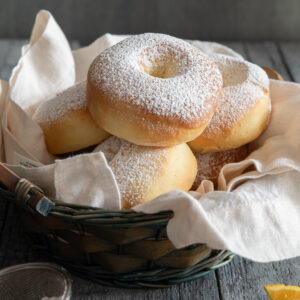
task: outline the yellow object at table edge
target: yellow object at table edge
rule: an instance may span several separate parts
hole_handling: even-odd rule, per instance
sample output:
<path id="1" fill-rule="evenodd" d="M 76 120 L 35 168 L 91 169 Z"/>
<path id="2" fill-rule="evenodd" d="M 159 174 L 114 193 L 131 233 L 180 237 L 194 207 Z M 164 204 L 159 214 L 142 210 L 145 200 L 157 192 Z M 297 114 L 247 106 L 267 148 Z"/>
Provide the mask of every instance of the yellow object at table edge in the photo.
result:
<path id="1" fill-rule="evenodd" d="M 283 300 L 281 299 L 288 300 L 300 300 L 300 287 L 298 286 L 279 284 L 270 284 L 264 286 L 264 289 L 268 295 L 271 300 Z"/>

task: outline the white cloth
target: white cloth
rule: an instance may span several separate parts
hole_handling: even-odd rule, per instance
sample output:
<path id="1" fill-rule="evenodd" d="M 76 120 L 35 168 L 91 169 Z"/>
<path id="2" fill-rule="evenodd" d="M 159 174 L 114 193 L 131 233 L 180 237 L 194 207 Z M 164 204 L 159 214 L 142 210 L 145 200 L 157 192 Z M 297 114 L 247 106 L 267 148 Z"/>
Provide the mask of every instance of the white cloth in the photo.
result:
<path id="1" fill-rule="evenodd" d="M 48 153 L 41 128 L 30 118 L 38 104 L 54 96 L 59 92 L 73 85 L 76 81 L 76 77 L 86 72 L 91 61 L 98 53 L 97 49 L 103 50 L 111 44 L 109 35 L 96 41 L 90 48 L 90 53 L 83 48 L 74 53 L 74 58 L 68 42 L 63 33 L 49 12 L 43 10 L 37 15 L 29 45 L 25 45 L 22 49 L 22 55 L 17 65 L 13 70 L 9 83 L 9 94 L 6 81 L 1 81 L 0 98 L 1 102 L 0 109 L 4 110 L 2 117 L 2 127 L 4 146 L 5 160 L 16 173 L 27 178 L 44 189 L 47 194 L 59 200 L 69 203 L 113 209 L 121 209 L 121 204 L 119 191 L 112 172 L 108 166 L 103 153 L 95 153 L 87 155 L 80 155 L 63 160 L 55 160 L 54 156 Z M 86 59 L 81 59 L 83 55 Z"/>
<path id="2" fill-rule="evenodd" d="M 152 201 L 134 208 L 137 211 L 152 213 L 164 210 L 172 210 L 176 213 L 167 228 L 169 238 L 177 248 L 196 243 L 206 243 L 209 247 L 219 249 L 228 249 L 240 255 L 256 261 L 264 262 L 284 259 L 300 255 L 300 141 L 299 137 L 300 125 L 298 118 L 300 110 L 300 85 L 287 82 L 271 81 L 271 94 L 273 109 L 270 125 L 263 135 L 252 144 L 253 151 L 247 160 L 235 164 L 225 165 L 219 177 L 219 191 L 214 191 L 212 182 L 203 181 L 196 192 L 173 191 L 163 195 Z M 29 118 L 39 102 L 44 101 L 63 89 L 85 78 L 89 65 L 97 54 L 126 37 L 106 34 L 87 47 L 71 52 L 65 37 L 50 13 L 43 11 L 38 14 L 29 45 L 23 47 L 22 56 L 10 79 L 9 94 L 7 90 L 7 83 L 1 81 L 0 108 L 2 115 L 3 149 L 7 162 L 13 170 L 42 187 L 48 194 L 66 202 L 113 209 L 120 209 L 120 200 L 119 191 L 113 174 L 102 153 L 93 153 L 81 155 L 58 161 L 46 151 L 46 147 L 41 129 Z M 196 42 L 195 46 L 204 48 L 211 52 L 215 51 L 236 56 L 234 52 L 218 44 Z M 246 172 L 251 165 L 251 171 Z"/>
<path id="3" fill-rule="evenodd" d="M 55 163 L 44 166 L 19 155 L 14 160 L 19 161 L 20 165 L 8 165 L 8 167 L 21 177 L 24 177 L 43 189 L 44 193 L 48 196 L 67 203 L 97 207 L 104 207 L 108 209 L 116 210 L 121 209 L 121 204 L 119 191 L 113 174 L 102 152 L 85 154 L 61 160 L 56 160 Z M 25 167 L 29 165 L 31 167 Z"/>

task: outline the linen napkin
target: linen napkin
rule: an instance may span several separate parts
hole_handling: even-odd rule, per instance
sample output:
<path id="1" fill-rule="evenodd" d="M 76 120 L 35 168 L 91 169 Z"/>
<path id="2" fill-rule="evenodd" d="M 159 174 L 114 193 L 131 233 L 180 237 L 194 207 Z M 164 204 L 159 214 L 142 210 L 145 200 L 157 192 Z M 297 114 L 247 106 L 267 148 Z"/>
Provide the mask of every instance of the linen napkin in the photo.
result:
<path id="1" fill-rule="evenodd" d="M 271 96 L 273 105 L 272 118 L 269 126 L 265 133 L 251 146 L 255 149 L 245 161 L 224 166 L 219 177 L 219 187 L 224 191 L 213 191 L 213 186 L 203 182 L 196 192 L 187 193 L 180 191 L 173 191 L 145 204 L 135 207 L 136 211 L 151 213 L 172 209 L 175 213 L 174 218 L 168 223 L 167 232 L 169 237 L 176 247 L 180 248 L 201 241 L 215 249 L 229 249 L 233 252 L 247 258 L 261 262 L 267 262 L 290 258 L 300 255 L 300 136 L 300 125 L 298 121 L 300 109 L 300 85 L 294 83 L 271 81 Z M 255 169 L 250 172 L 244 173 L 242 172 L 251 166 Z"/>
<path id="2" fill-rule="evenodd" d="M 168 235 L 173 244 L 178 248 L 195 243 L 205 243 L 212 248 L 230 250 L 242 256 L 261 262 L 289 258 L 300 254 L 300 207 L 299 203 L 300 163 L 299 125 L 297 119 L 300 109 L 300 85 L 286 82 L 271 81 L 271 94 L 273 110 L 269 127 L 265 133 L 251 145 L 253 151 L 247 160 L 239 163 L 226 165 L 219 176 L 219 191 L 214 191 L 212 182 L 203 181 L 196 192 L 171 191 L 148 203 L 134 207 L 136 211 L 151 213 L 169 209 L 175 212 L 174 218 L 169 222 L 167 229 Z M 126 37 L 107 34 L 101 37 L 89 46 L 72 52 L 64 35 L 49 12 L 41 11 L 37 16 L 29 44 L 23 47 L 22 56 L 13 71 L 9 84 L 1 82 L 0 107 L 2 114 L 3 149 L 5 160 L 16 173 L 27 178 L 41 187 L 49 194 L 63 201 L 111 209 L 120 209 L 120 195 L 114 176 L 102 152 L 79 155 L 63 160 L 58 160 L 47 152 L 45 143 L 41 129 L 30 118 L 36 107 L 62 90 L 84 79 L 90 63 L 99 53 Z M 215 53 L 238 56 L 233 50 L 216 43 L 193 41 L 192 43 L 208 54 Z"/>

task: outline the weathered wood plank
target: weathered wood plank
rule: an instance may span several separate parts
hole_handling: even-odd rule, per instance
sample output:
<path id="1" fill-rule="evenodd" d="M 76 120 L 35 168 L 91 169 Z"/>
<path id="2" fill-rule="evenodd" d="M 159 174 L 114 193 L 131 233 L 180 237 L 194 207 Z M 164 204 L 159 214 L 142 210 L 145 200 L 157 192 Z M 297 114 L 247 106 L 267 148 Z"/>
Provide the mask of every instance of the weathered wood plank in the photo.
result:
<path id="1" fill-rule="evenodd" d="M 10 50 L 7 56 L 6 62 L 6 66 L 10 67 L 14 67 L 18 61 L 18 60 L 21 56 L 21 50 L 22 46 L 23 46 L 29 42 L 26 40 L 7 40 L 6 42 L 10 44 Z"/>
<path id="2" fill-rule="evenodd" d="M 6 65 L 6 61 L 9 51 L 11 45 L 10 44 L 7 40 L 0 40 L 0 78 L 6 80 L 8 79 L 8 76 L 7 71 L 4 71 Z"/>
<path id="3" fill-rule="evenodd" d="M 247 53 L 245 51 L 245 46 L 243 42 L 231 41 L 223 41 L 225 42 L 220 42 L 223 44 L 227 46 L 243 56 L 246 60 L 247 58 Z"/>
<path id="4" fill-rule="evenodd" d="M 265 65 L 263 66 L 271 67 L 282 75 L 284 79 L 289 80 L 291 80 L 290 76 L 285 66 L 282 61 L 280 53 L 276 43 L 268 41 L 265 42 L 262 42 L 246 43 L 246 48 L 248 51 L 250 58 L 250 60 L 257 64 L 261 66 Z"/>
<path id="5" fill-rule="evenodd" d="M 11 74 L 12 68 L 16 65 L 18 61 L 21 56 L 21 50 L 22 46 L 26 44 L 28 40 L 4 40 L 3 42 L 7 44 L 9 50 L 6 56 L 6 57 L 4 65 L 2 65 L 1 70 L 1 78 L 8 80 Z"/>
<path id="6" fill-rule="evenodd" d="M 300 83 L 300 42 L 280 42 L 279 44 L 279 48 L 283 56 L 284 62 L 290 73 L 294 81 Z"/>
<path id="7" fill-rule="evenodd" d="M 38 254 L 34 251 L 25 236 L 23 227 L 21 224 L 15 208 L 13 205 L 9 204 L 8 212 L 6 222 L 3 230 L 1 234 L 0 257 L 0 268 L 22 263 L 29 262 L 40 261 L 44 259 Z"/>
<path id="8" fill-rule="evenodd" d="M 219 281 L 222 293 L 222 300 L 243 299 L 268 299 L 263 289 L 264 285 L 278 283 L 300 285 L 300 258 L 296 258 L 284 261 L 264 264 L 255 263 L 238 257 L 236 257 L 232 263 L 218 270 L 219 277 Z"/>
<path id="9" fill-rule="evenodd" d="M 142 299 L 168 299 L 173 300 L 186 299 L 207 300 L 205 299 L 215 300 L 219 299 L 218 291 L 215 278 L 213 273 L 212 273 L 200 279 L 163 289 L 124 289 L 107 287 L 86 281 L 76 277 L 73 277 L 73 295 L 72 299 L 80 300 L 84 299 L 93 300 L 105 298 L 110 300 L 117 299 L 139 300 Z"/>

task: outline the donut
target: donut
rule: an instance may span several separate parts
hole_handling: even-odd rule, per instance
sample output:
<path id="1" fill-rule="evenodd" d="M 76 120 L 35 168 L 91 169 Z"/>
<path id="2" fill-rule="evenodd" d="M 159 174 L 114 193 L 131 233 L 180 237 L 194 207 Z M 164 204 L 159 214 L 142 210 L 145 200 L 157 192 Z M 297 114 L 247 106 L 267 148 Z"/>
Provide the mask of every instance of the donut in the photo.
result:
<path id="1" fill-rule="evenodd" d="M 99 126 L 114 135 L 138 145 L 149 146 L 171 146 L 193 140 L 203 131 L 209 122 L 215 110 L 222 86 L 222 76 L 215 63 L 195 47 L 184 41 L 167 35 L 147 33 L 130 37 L 107 49 L 94 59 L 88 71 L 87 88 L 87 98 L 89 111 Z"/>
<path id="2" fill-rule="evenodd" d="M 194 181 L 197 171 L 197 163 L 194 155 L 186 143 L 181 144 L 171 147 L 149 147 L 136 145 L 116 137 L 110 137 L 97 147 L 94 151 L 102 151 L 105 155 L 116 179 L 120 192 L 122 205 L 122 209 L 129 209 L 135 206 L 149 201 L 164 193 L 174 190 L 178 190 L 189 191 Z"/>
<path id="3" fill-rule="evenodd" d="M 197 161 L 197 165 L 198 169 L 196 177 L 191 190 L 196 190 L 199 186 L 203 180 L 209 180 L 213 182 L 216 189 L 219 174 L 221 170 L 226 164 L 238 162 L 243 160 L 247 157 L 248 153 L 248 145 L 243 146 L 235 149 L 228 150 L 223 152 L 203 153 L 205 154 L 199 153 L 194 153 Z"/>
<path id="4" fill-rule="evenodd" d="M 38 107 L 33 116 L 33 120 L 42 128 L 49 153 L 56 154 L 63 154 L 79 150 L 99 143 L 108 137 L 109 133 L 100 128 L 93 120 L 90 115 L 87 107 L 86 96 L 86 80 L 66 90 L 59 94 L 54 98 L 43 103 Z"/>
<path id="5" fill-rule="evenodd" d="M 241 59 L 217 54 L 212 56 L 221 71 L 223 79 L 223 87 L 216 111 L 211 121 L 200 136 L 199 136 L 188 144 L 194 152 L 206 153 L 209 152 L 219 152 L 237 148 L 254 140 L 266 129 L 270 114 L 269 80 L 267 74 L 258 66 Z"/>

